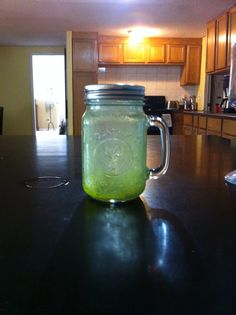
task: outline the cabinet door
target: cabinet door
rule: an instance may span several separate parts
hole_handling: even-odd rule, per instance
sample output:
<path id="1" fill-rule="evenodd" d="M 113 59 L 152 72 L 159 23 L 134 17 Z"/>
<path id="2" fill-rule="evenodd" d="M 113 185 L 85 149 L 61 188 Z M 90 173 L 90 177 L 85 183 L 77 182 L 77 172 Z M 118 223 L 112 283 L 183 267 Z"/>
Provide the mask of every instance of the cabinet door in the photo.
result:
<path id="1" fill-rule="evenodd" d="M 204 116 L 200 116 L 199 119 L 198 127 L 201 129 L 206 130 L 207 126 L 207 118 Z"/>
<path id="2" fill-rule="evenodd" d="M 228 19 L 228 15 L 227 13 L 219 17 L 216 21 L 216 42 L 215 61 L 215 70 L 218 70 L 226 68 L 227 64 L 227 29 Z"/>
<path id="3" fill-rule="evenodd" d="M 234 7 L 230 10 L 229 14 L 228 25 L 228 43 L 227 60 L 227 66 L 230 66 L 231 60 L 231 45 L 236 42 L 236 7 Z"/>
<path id="4" fill-rule="evenodd" d="M 73 48 L 73 71 L 86 71 L 84 72 L 91 71 L 97 71 L 97 41 L 92 39 L 73 39 L 73 44 L 72 42 Z"/>
<path id="5" fill-rule="evenodd" d="M 207 134 L 210 135 L 216 135 L 221 136 L 222 123 L 222 119 L 220 118 L 216 118 L 208 117 L 207 122 Z"/>
<path id="6" fill-rule="evenodd" d="M 206 66 L 206 72 L 212 72 L 214 71 L 215 59 L 215 32 L 216 34 L 215 25 L 215 21 L 212 21 L 207 24 L 207 47 Z"/>
<path id="7" fill-rule="evenodd" d="M 185 62 L 185 45 L 179 44 L 170 44 L 168 45 L 167 46 L 167 63 L 184 64 Z"/>
<path id="8" fill-rule="evenodd" d="M 207 133 L 207 117 L 205 116 L 199 116 L 198 125 L 198 134 L 202 134 L 203 135 Z"/>
<path id="9" fill-rule="evenodd" d="M 179 134 L 183 134 L 183 113 L 178 113 L 174 112 L 173 115 L 173 134 L 177 135 Z"/>
<path id="10" fill-rule="evenodd" d="M 99 44 L 99 63 L 114 63 L 114 64 L 123 62 L 122 61 L 122 46 L 121 44 L 111 43 L 107 44 Z"/>
<path id="11" fill-rule="evenodd" d="M 132 46 L 128 44 L 124 44 L 124 62 L 127 63 L 145 63 L 145 45 L 143 44 L 139 44 Z"/>
<path id="12" fill-rule="evenodd" d="M 163 44 L 149 44 L 147 48 L 147 63 L 164 63 L 165 61 L 165 45 Z"/>
<path id="13" fill-rule="evenodd" d="M 186 135 L 192 135 L 193 133 L 193 128 L 190 126 L 183 126 L 183 134 Z"/>
<path id="14" fill-rule="evenodd" d="M 236 120 L 225 119 L 223 120 L 222 135 L 223 137 L 231 139 L 236 139 Z"/>
<path id="15" fill-rule="evenodd" d="M 193 115 L 189 114 L 184 114 L 183 120 L 184 126 L 191 126 L 192 128 L 193 122 Z"/>
<path id="16" fill-rule="evenodd" d="M 198 134 L 198 124 L 199 116 L 197 115 L 193 115 L 193 127 L 192 131 L 194 135 Z"/>
<path id="17" fill-rule="evenodd" d="M 186 64 L 184 66 L 182 70 L 180 82 L 181 85 L 192 85 L 199 84 L 200 80 L 201 57 L 201 46 L 199 45 L 188 45 L 187 48 Z"/>
<path id="18" fill-rule="evenodd" d="M 198 128 L 199 115 L 198 117 L 198 115 L 194 115 L 193 118 L 193 126 L 197 128 Z"/>

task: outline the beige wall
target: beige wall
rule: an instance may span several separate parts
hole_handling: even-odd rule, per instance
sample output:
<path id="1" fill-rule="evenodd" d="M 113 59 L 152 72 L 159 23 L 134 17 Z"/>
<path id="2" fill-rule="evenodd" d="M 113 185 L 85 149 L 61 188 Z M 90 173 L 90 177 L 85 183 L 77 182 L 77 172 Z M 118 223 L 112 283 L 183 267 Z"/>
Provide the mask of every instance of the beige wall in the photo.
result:
<path id="1" fill-rule="evenodd" d="M 64 47 L 35 47 L 13 46 L 0 46 L 0 106 L 4 106 L 4 112 L 3 135 L 30 135 L 34 134 L 33 111 L 33 99 L 32 76 L 32 54 L 64 54 Z"/>

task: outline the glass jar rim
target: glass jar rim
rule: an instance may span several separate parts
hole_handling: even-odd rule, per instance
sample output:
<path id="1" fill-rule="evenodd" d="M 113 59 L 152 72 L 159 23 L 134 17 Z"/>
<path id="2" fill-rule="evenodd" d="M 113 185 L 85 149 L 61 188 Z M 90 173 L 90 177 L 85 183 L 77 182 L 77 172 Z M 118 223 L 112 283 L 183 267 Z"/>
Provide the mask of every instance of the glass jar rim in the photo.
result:
<path id="1" fill-rule="evenodd" d="M 85 100 L 104 99 L 111 99 L 116 100 L 120 99 L 131 100 L 144 100 L 144 93 L 145 89 L 144 86 L 139 85 L 125 84 L 94 84 L 92 85 L 86 85 L 85 88 L 85 93 L 84 98 Z"/>

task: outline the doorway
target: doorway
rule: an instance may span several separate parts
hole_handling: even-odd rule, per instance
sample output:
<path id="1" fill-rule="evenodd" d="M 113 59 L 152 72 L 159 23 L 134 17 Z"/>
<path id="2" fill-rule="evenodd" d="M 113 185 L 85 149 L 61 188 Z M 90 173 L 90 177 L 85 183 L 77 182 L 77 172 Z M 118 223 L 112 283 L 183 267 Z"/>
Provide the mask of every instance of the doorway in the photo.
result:
<path id="1" fill-rule="evenodd" d="M 34 122 L 36 135 L 57 135 L 66 133 L 66 110 L 65 87 L 65 55 L 32 55 L 33 79 L 33 86 L 34 108 Z"/>

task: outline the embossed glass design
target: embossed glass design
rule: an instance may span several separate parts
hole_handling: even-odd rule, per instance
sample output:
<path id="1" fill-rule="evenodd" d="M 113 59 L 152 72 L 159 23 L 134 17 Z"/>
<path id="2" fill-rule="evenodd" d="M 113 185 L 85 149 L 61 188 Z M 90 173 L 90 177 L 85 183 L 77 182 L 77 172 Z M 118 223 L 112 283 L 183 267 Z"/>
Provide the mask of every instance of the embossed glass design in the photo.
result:
<path id="1" fill-rule="evenodd" d="M 144 190 L 146 181 L 151 175 L 154 179 L 153 173 L 160 173 L 164 166 L 166 171 L 168 164 L 168 159 L 165 152 L 163 160 L 164 165 L 157 169 L 151 170 L 147 169 L 146 164 L 147 128 L 154 123 L 149 121 L 143 111 L 143 94 L 132 98 L 135 91 L 133 85 L 130 92 L 128 85 L 123 86 L 119 85 L 118 90 L 114 90 L 115 85 L 102 85 L 100 90 L 95 90 L 99 93 L 104 92 L 106 96 L 97 95 L 91 99 L 87 96 L 87 108 L 82 120 L 82 182 L 84 191 L 89 195 L 95 199 L 103 201 L 115 202 L 131 200 L 138 197 Z M 111 94 L 108 93 L 112 90 Z"/>

